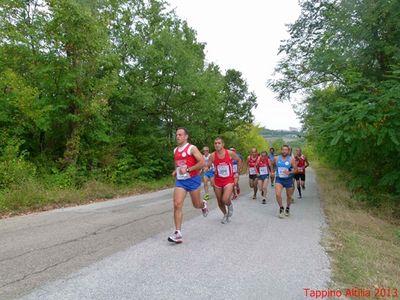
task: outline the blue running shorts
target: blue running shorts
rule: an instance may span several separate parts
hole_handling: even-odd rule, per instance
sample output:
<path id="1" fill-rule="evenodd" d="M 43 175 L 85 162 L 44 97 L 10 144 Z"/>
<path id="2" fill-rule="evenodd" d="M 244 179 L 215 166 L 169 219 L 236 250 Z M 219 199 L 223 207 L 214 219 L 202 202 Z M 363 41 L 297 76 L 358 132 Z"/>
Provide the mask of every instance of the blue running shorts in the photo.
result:
<path id="1" fill-rule="evenodd" d="M 189 192 L 196 190 L 200 187 L 201 183 L 201 179 L 200 175 L 199 175 L 183 180 L 176 180 L 176 187 L 182 188 Z"/>
<path id="2" fill-rule="evenodd" d="M 284 188 L 291 188 L 295 185 L 293 183 L 293 179 L 292 177 L 284 178 L 276 177 L 275 183 L 277 184 L 281 184 Z"/>

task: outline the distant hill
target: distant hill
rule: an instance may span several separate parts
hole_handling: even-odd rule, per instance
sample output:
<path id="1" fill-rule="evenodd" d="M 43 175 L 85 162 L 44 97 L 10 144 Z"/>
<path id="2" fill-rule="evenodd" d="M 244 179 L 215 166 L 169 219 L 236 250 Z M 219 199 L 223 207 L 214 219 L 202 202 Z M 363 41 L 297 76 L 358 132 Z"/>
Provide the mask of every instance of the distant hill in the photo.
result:
<path id="1" fill-rule="evenodd" d="M 283 140 L 288 142 L 290 141 L 297 140 L 303 137 L 303 133 L 301 131 L 293 130 L 275 130 L 263 128 L 260 133 L 263 137 L 270 141 L 273 141 L 279 139 L 283 139 Z"/>

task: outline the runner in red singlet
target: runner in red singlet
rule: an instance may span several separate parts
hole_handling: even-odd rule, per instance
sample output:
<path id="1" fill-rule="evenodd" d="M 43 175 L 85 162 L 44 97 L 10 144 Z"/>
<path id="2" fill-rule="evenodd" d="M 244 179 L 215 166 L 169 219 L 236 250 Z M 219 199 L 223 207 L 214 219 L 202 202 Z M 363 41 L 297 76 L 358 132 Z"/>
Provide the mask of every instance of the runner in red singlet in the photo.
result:
<path id="1" fill-rule="evenodd" d="M 214 162 L 214 168 L 215 172 L 214 181 L 215 193 L 218 203 L 218 205 L 224 216 L 220 223 L 227 224 L 232 216 L 233 212 L 233 206 L 231 200 L 233 191 L 234 183 L 234 178 L 233 165 L 232 160 L 234 159 L 238 161 L 239 173 L 242 167 L 242 162 L 238 155 L 234 152 L 224 148 L 224 144 L 223 139 L 219 137 L 215 139 L 214 144 L 215 151 L 211 155 L 211 156 L 208 162 L 208 167 Z"/>
<path id="2" fill-rule="evenodd" d="M 258 158 L 256 164 L 258 176 L 258 188 L 261 192 L 262 198 L 262 204 L 266 204 L 267 192 L 268 180 L 269 176 L 271 173 L 271 165 L 266 151 L 262 151 L 260 156 Z"/>
<path id="3" fill-rule="evenodd" d="M 302 198 L 302 194 L 301 189 L 305 190 L 305 170 L 309 165 L 309 163 L 307 157 L 303 155 L 301 150 L 302 149 L 298 148 L 295 151 L 295 158 L 297 165 L 297 172 L 298 173 L 294 174 L 294 178 L 296 181 L 296 186 L 299 194 L 298 198 Z"/>
<path id="4" fill-rule="evenodd" d="M 249 180 L 249 184 L 250 188 L 253 188 L 253 195 L 252 199 L 256 199 L 257 191 L 257 177 L 258 175 L 256 165 L 258 157 L 259 156 L 257 151 L 256 148 L 252 148 L 251 152 L 247 159 L 248 168 Z"/>
<path id="5" fill-rule="evenodd" d="M 172 235 L 168 237 L 168 241 L 175 243 L 183 243 L 181 231 L 183 212 L 182 211 L 185 197 L 189 191 L 192 201 L 192 203 L 195 208 L 202 209 L 203 216 L 206 217 L 208 214 L 207 202 L 202 200 L 200 196 L 200 190 L 201 182 L 200 171 L 205 165 L 204 159 L 197 147 L 188 143 L 188 133 L 186 129 L 181 127 L 176 130 L 176 139 L 178 146 L 174 151 L 175 170 L 173 171 L 172 176 L 176 177 L 176 184 L 173 195 L 175 231 Z"/>

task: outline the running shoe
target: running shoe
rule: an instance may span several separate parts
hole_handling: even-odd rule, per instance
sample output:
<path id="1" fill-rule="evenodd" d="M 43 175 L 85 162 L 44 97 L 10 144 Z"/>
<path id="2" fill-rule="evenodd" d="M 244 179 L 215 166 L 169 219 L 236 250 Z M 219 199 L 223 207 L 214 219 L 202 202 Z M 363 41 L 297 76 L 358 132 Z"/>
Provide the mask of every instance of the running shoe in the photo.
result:
<path id="1" fill-rule="evenodd" d="M 284 218 L 284 209 L 285 208 L 281 207 L 279 213 L 279 218 Z"/>
<path id="2" fill-rule="evenodd" d="M 210 197 L 208 193 L 205 193 L 203 199 L 207 201 L 208 201 Z"/>
<path id="3" fill-rule="evenodd" d="M 306 189 L 305 186 L 306 185 L 302 186 L 302 189 L 305 190 Z"/>
<path id="4" fill-rule="evenodd" d="M 203 201 L 204 207 L 203 205 L 202 211 L 203 217 L 207 217 L 207 216 L 209 212 L 208 205 L 207 207 L 207 203 L 204 199 Z"/>
<path id="5" fill-rule="evenodd" d="M 266 200 L 265 198 L 262 200 L 262 204 L 266 204 Z"/>
<path id="6" fill-rule="evenodd" d="M 229 218 L 232 217 L 233 213 L 233 204 L 232 204 L 228 206 L 228 216 Z"/>
<path id="7" fill-rule="evenodd" d="M 222 224 L 226 224 L 230 222 L 228 214 L 225 214 L 221 221 Z"/>
<path id="8" fill-rule="evenodd" d="M 238 184 L 237 186 L 237 195 L 241 194 L 240 193 L 240 188 Z"/>
<path id="9" fill-rule="evenodd" d="M 171 242 L 178 244 L 182 243 L 183 242 L 182 235 L 177 231 L 175 231 L 174 234 L 168 237 L 168 241 Z"/>
<path id="10" fill-rule="evenodd" d="M 254 194 L 252 198 L 254 201 L 256 199 L 256 195 Z"/>
<path id="11" fill-rule="evenodd" d="M 271 183 L 271 187 L 274 187 L 274 183 Z"/>
<path id="12" fill-rule="evenodd" d="M 290 215 L 290 211 L 289 207 L 286 207 L 285 211 L 284 215 L 285 213 L 285 216 L 289 217 Z"/>
<path id="13" fill-rule="evenodd" d="M 232 195 L 232 200 L 238 199 L 236 198 L 239 197 L 235 194 Z"/>
<path id="14" fill-rule="evenodd" d="M 297 198 L 299 199 L 302 199 L 302 196 L 300 195 L 299 194 Z"/>

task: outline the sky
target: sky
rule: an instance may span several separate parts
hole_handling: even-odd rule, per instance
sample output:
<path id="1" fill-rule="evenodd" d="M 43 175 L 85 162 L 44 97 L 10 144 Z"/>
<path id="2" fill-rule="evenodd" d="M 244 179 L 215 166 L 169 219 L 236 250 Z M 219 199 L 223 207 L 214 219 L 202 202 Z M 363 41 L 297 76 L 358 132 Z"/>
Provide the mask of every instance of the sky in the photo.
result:
<path id="1" fill-rule="evenodd" d="M 285 24 L 293 23 L 300 14 L 300 9 L 296 0 L 167 0 L 180 18 L 187 21 L 190 27 L 197 31 L 198 41 L 206 44 L 206 55 L 207 61 L 217 63 L 223 71 L 232 68 L 242 72 L 243 78 L 247 81 L 250 91 L 254 91 L 258 99 L 258 107 L 253 111 L 256 123 L 270 129 L 287 129 L 291 127 L 301 128 L 300 122 L 293 110 L 290 102 L 282 103 L 276 100 L 276 96 L 266 85 L 267 80 L 273 78 L 274 69 L 278 61 L 278 49 L 281 41 L 289 37 Z"/>

